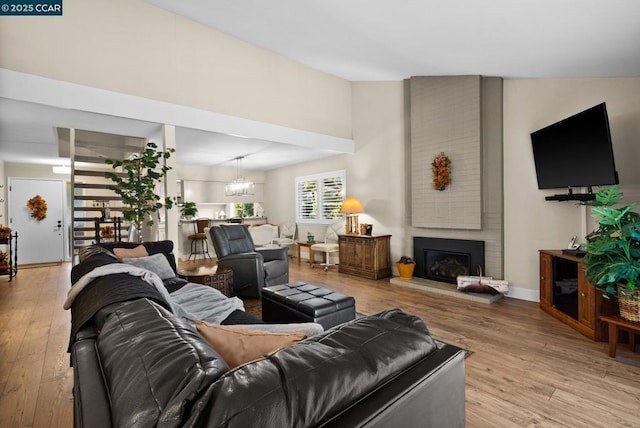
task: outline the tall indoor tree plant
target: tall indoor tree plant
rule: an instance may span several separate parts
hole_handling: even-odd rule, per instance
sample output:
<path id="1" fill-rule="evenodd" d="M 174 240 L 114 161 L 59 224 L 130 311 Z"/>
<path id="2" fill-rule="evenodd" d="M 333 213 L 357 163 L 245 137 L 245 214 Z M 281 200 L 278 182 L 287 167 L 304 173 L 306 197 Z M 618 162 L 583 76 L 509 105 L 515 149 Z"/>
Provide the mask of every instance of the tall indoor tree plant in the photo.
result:
<path id="1" fill-rule="evenodd" d="M 640 214 L 634 211 L 635 203 L 616 207 L 621 201 L 623 196 L 616 185 L 599 190 L 596 196 L 595 200 L 590 203 L 592 214 L 597 222 L 596 230 L 587 235 L 586 252 L 584 260 L 586 267 L 586 275 L 592 284 L 602 291 L 605 298 L 614 295 L 618 297 L 621 317 L 633 321 L 640 321 Z"/>
<path id="2" fill-rule="evenodd" d="M 170 209 L 173 205 L 173 200 L 169 197 L 162 198 L 156 194 L 156 187 L 166 176 L 171 167 L 166 165 L 166 161 L 176 149 L 170 149 L 163 151 L 159 151 L 156 144 L 152 142 L 148 142 L 142 151 L 131 156 L 127 159 L 121 160 L 106 160 L 106 163 L 111 165 L 114 170 L 121 168 L 126 175 L 122 176 L 114 172 L 108 172 L 104 175 L 116 184 L 108 187 L 122 198 L 123 208 L 123 215 L 125 219 L 135 224 L 138 243 L 141 239 L 142 225 L 151 226 L 155 223 L 151 215 L 163 207 Z"/>

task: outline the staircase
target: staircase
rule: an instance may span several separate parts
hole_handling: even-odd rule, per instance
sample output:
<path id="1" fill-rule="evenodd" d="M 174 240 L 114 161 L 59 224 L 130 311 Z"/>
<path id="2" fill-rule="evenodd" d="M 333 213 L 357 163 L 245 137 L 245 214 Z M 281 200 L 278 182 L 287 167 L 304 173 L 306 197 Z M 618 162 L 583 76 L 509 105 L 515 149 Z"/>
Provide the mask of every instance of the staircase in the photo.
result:
<path id="1" fill-rule="evenodd" d="M 57 128 L 59 151 L 62 155 L 68 146 L 68 155 L 71 160 L 71 171 L 72 217 L 71 232 L 73 253 L 72 257 L 74 264 L 79 261 L 77 256 L 79 249 L 105 239 L 115 239 L 128 240 L 130 223 L 122 220 L 123 208 L 121 197 L 109 188 L 114 183 L 104 176 L 106 172 L 114 172 L 121 176 L 126 176 L 126 173 L 116 171 L 104 162 L 108 159 L 121 160 L 142 149 L 146 144 L 146 138 L 132 137 L 66 128 Z M 115 232 L 113 237 L 101 235 L 100 229 L 110 227 Z"/>

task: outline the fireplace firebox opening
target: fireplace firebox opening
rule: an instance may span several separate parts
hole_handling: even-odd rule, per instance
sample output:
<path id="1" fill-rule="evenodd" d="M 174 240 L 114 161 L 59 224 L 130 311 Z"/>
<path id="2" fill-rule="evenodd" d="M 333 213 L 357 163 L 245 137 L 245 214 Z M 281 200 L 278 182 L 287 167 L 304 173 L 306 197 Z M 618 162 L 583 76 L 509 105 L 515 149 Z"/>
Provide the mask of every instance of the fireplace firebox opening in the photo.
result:
<path id="1" fill-rule="evenodd" d="M 485 273 L 484 246 L 484 241 L 420 237 L 414 237 L 414 260 L 416 264 L 414 272 L 414 276 L 421 278 L 444 282 L 455 283 L 458 275 L 477 275 L 478 268 Z"/>
<path id="2" fill-rule="evenodd" d="M 464 275 L 469 275 L 470 269 L 470 255 L 467 253 L 462 253 L 442 251 L 436 251 L 427 249 L 424 252 L 426 271 L 426 278 L 438 281 L 456 283 L 457 276 Z"/>

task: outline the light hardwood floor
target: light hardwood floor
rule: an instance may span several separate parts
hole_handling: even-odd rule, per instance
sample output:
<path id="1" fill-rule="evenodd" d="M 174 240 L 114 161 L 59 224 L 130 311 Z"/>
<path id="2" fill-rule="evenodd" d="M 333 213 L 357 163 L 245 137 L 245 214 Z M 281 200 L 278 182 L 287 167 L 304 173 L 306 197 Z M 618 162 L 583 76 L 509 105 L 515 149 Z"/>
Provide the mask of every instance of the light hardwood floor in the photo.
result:
<path id="1" fill-rule="evenodd" d="M 466 418 L 468 427 L 556 427 L 640 427 L 640 353 L 632 353 L 622 344 L 615 359 L 608 358 L 605 344 L 593 342 L 541 311 L 537 303 L 506 299 L 492 305 L 476 303 L 389 284 L 388 280 L 373 281 L 337 273 L 335 268 L 328 272 L 292 260 L 290 272 L 291 280 L 302 280 L 356 297 L 358 311 L 367 314 L 397 307 L 424 319 L 434 337 L 474 352 L 466 361 Z M 72 375 L 67 352 L 70 317 L 61 307 L 69 286 L 70 264 L 56 266 L 22 269 L 12 283 L 0 276 L 0 427 L 49 426 L 72 427 Z"/>

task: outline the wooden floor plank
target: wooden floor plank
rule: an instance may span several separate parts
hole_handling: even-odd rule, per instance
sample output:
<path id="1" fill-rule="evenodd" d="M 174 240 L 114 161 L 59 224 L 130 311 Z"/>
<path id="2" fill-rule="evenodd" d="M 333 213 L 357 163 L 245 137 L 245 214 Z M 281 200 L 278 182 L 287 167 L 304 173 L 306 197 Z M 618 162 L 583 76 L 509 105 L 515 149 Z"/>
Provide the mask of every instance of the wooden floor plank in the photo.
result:
<path id="1" fill-rule="evenodd" d="M 466 361 L 466 418 L 468 427 L 638 427 L 640 421 L 640 353 L 633 353 L 621 344 L 615 359 L 607 357 L 606 344 L 593 342 L 540 310 L 537 303 L 506 298 L 491 305 L 477 303 L 390 284 L 388 280 L 373 281 L 339 273 L 335 270 L 312 269 L 305 263 L 298 265 L 295 260 L 290 265 L 290 280 L 301 280 L 356 297 L 358 312 L 369 314 L 396 307 L 423 318 L 434 337 L 474 352 Z M 10 284 L 0 277 L 0 426 L 72 426 L 72 371 L 66 351 L 70 326 L 70 313 L 61 309 L 69 287 L 70 264 L 21 269 Z M 259 312 L 259 300 L 252 303 Z"/>

